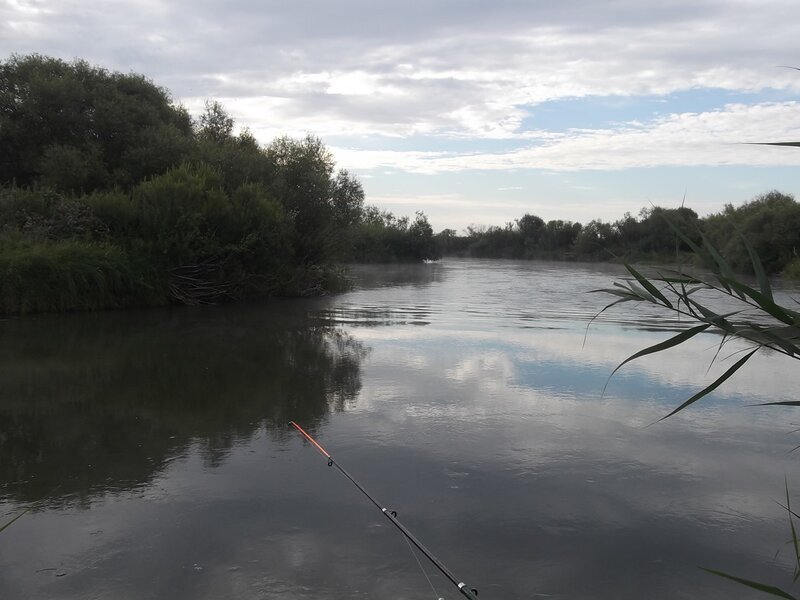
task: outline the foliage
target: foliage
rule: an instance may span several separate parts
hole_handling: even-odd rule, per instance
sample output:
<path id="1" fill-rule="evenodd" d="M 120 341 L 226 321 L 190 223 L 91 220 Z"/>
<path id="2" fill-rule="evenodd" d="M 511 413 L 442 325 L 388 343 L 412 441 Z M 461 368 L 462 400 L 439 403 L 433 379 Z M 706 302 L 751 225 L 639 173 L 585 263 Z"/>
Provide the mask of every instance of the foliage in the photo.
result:
<path id="1" fill-rule="evenodd" d="M 168 93 L 141 75 L 112 73 L 79 60 L 70 63 L 37 55 L 15 56 L 0 64 L 0 183 L 15 182 L 19 185 L 46 184 L 60 191 L 89 191 L 116 186 L 129 187 L 146 177 L 161 172 L 179 163 L 187 156 L 192 138 L 191 120 L 185 109 L 173 105 Z"/>
<path id="2" fill-rule="evenodd" d="M 660 420 L 665 419 L 688 407 L 716 389 L 732 376 L 759 351 L 768 350 L 800 361 L 800 312 L 776 301 L 764 267 L 758 253 L 745 236 L 739 238 L 748 256 L 758 284 L 753 288 L 734 275 L 732 267 L 704 234 L 700 234 L 700 244 L 695 243 L 678 227 L 671 223 L 676 234 L 704 263 L 712 275 L 703 277 L 677 272 L 662 272 L 653 277 L 647 277 L 630 265 L 625 265 L 632 277 L 624 282 L 615 282 L 614 287 L 595 291 L 611 294 L 618 299 L 605 307 L 602 312 L 618 304 L 630 302 L 645 302 L 688 318 L 698 324 L 680 332 L 669 339 L 637 352 L 618 365 L 612 374 L 632 360 L 676 347 L 702 332 L 716 332 L 722 334 L 715 360 L 727 342 L 734 339 L 744 341 L 747 346 L 733 364 L 710 384 L 687 399 Z M 714 569 L 703 569 L 708 572 L 771 595 L 791 600 L 798 600 L 780 588 L 733 575 Z M 787 482 L 785 509 L 788 513 L 795 563 L 793 582 L 800 578 L 800 545 L 793 519 L 799 516 L 791 507 Z M 764 403 L 768 405 L 800 406 L 799 400 Z"/>
<path id="3" fill-rule="evenodd" d="M 800 361 L 800 312 L 776 302 L 760 258 L 746 238 L 740 238 L 749 255 L 758 280 L 757 290 L 735 276 L 731 267 L 703 234 L 700 247 L 676 227 L 675 232 L 704 262 L 713 276 L 703 277 L 677 272 L 660 272 L 654 277 L 647 277 L 628 264 L 624 265 L 633 277 L 621 283 L 616 282 L 613 288 L 595 290 L 613 295 L 618 299 L 606 306 L 603 311 L 621 303 L 634 302 L 649 303 L 695 321 L 699 324 L 676 335 L 670 339 L 640 351 L 623 361 L 614 372 L 627 363 L 637 358 L 670 349 L 707 330 L 720 332 L 722 337 L 717 354 L 730 339 L 744 340 L 748 345 L 747 351 L 724 373 L 708 386 L 694 395 L 663 418 L 667 418 L 697 401 L 718 387 L 738 370 L 758 351 L 768 349 Z M 723 310 L 712 307 L 721 300 L 730 306 Z M 800 401 L 788 403 L 800 405 Z"/>
<path id="4" fill-rule="evenodd" d="M 0 65 L 0 262 L 9 278 L 2 283 L 5 296 L 0 312 L 20 312 L 89 309 L 137 304 L 195 304 L 266 295 L 309 295 L 340 289 L 348 280 L 336 263 L 352 258 L 373 224 L 364 210 L 364 191 L 359 181 L 345 170 L 336 170 L 332 155 L 319 138 L 309 135 L 302 139 L 280 137 L 264 148 L 247 129 L 240 130 L 219 101 L 208 101 L 197 122 L 162 89 L 140 75 L 112 73 L 79 60 L 71 62 L 33 55 L 11 57 Z M 432 231 L 423 214 L 412 221 L 399 219 L 385 229 L 388 252 L 398 260 L 420 260 L 437 256 Z"/>
<path id="5" fill-rule="evenodd" d="M 726 258 L 735 271 L 752 271 L 749 254 L 730 232 L 737 231 L 746 236 L 759 256 L 767 273 L 781 272 L 795 259 L 800 248 L 800 206 L 792 196 L 775 191 L 771 191 L 735 208 L 729 204 L 722 212 L 705 219 L 705 232 L 709 239 Z"/>
<path id="6" fill-rule="evenodd" d="M 389 212 L 381 211 L 376 207 L 368 206 L 363 212 L 361 219 L 354 225 L 349 260 L 353 262 L 373 262 L 377 263 L 404 262 L 417 262 L 425 260 L 435 260 L 440 257 L 438 241 L 425 215 L 418 211 L 413 222 L 406 217 L 398 218 Z"/>
<path id="7" fill-rule="evenodd" d="M 677 254 L 690 260 L 695 260 L 690 243 L 701 244 L 701 233 L 707 236 L 729 263 L 735 272 L 753 272 L 749 254 L 729 231 L 738 231 L 747 236 L 760 256 L 767 274 L 785 271 L 790 277 L 800 269 L 790 266 L 797 259 L 800 246 L 800 205 L 791 196 L 774 191 L 758 197 L 737 208 L 728 204 L 722 212 L 701 219 L 694 210 L 687 207 L 672 209 L 656 206 L 642 209 L 636 218 L 629 213 L 612 223 L 594 219 L 584 225 L 561 220 L 545 221 L 536 215 L 528 214 L 504 226 L 470 226 L 463 237 L 450 230 L 446 236 L 439 234 L 443 254 L 491 258 L 536 258 L 590 260 L 647 260 L 653 262 L 668 262 Z M 675 236 L 672 226 L 679 228 L 687 239 Z"/>
<path id="8" fill-rule="evenodd" d="M 133 259 L 120 249 L 112 246 L 76 240 L 33 242 L 5 237 L 0 242 L 0 311 L 7 313 L 19 313 L 90 310 L 108 307 L 136 306 L 163 302 L 163 294 L 159 293 L 155 279 L 146 265 Z"/>

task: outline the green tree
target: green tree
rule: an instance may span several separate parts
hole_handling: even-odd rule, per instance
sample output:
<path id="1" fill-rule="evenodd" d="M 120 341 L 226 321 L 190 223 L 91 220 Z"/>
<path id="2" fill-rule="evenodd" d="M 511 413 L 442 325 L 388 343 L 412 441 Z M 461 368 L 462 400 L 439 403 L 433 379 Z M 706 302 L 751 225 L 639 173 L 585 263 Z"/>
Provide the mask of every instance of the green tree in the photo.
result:
<path id="1" fill-rule="evenodd" d="M 15 56 L 0 63 L 0 183 L 15 182 L 20 185 L 29 185 L 39 182 L 67 191 L 89 191 L 115 185 L 129 187 L 146 177 L 162 172 L 184 160 L 192 135 L 191 119 L 184 108 L 174 105 L 168 93 L 141 75 L 112 73 L 79 60 L 70 63 L 37 55 Z M 148 156 L 159 157 L 159 162 L 147 161 L 143 165 L 134 161 Z"/>
<path id="2" fill-rule="evenodd" d="M 785 269 L 797 259 L 800 248 L 800 205 L 792 196 L 773 190 L 735 208 L 729 203 L 721 213 L 709 217 L 705 220 L 704 229 L 709 239 L 727 259 L 734 270 L 742 272 L 752 272 L 750 257 L 744 248 L 730 232 L 737 231 L 746 236 L 759 256 L 767 273 L 776 273 Z"/>
<path id="3" fill-rule="evenodd" d="M 231 138 L 234 126 L 234 121 L 221 104 L 217 101 L 205 100 L 204 112 L 199 116 L 199 133 L 200 137 L 211 141 L 220 144 Z"/>

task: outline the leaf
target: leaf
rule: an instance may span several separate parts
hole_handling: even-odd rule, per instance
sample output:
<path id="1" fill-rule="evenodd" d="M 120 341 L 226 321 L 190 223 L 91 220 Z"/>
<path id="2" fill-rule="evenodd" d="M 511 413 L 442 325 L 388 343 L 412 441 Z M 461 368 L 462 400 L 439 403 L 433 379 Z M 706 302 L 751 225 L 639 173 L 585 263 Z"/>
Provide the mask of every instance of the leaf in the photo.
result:
<path id="1" fill-rule="evenodd" d="M 626 263 L 624 266 L 651 295 L 661 301 L 666 306 L 669 308 L 673 308 L 671 303 L 653 284 L 630 265 Z"/>
<path id="2" fill-rule="evenodd" d="M 800 142 L 751 142 L 750 145 L 760 145 L 781 146 L 800 147 Z"/>
<path id="3" fill-rule="evenodd" d="M 791 508 L 788 486 L 788 480 L 785 476 L 786 508 L 789 513 L 789 519 L 796 562 L 798 567 L 800 567 L 800 547 L 798 544 L 798 539 L 797 534 L 792 517 L 793 512 Z M 795 573 L 795 582 L 797 579 L 798 570 Z"/>
<path id="4" fill-rule="evenodd" d="M 630 289 L 644 300 L 656 304 L 657 302 L 655 297 L 648 291 L 637 283 L 633 281 L 628 281 L 627 283 Z"/>
<path id="5" fill-rule="evenodd" d="M 618 304 L 630 301 L 630 298 L 624 298 L 624 297 L 607 305 L 592 317 L 588 323 L 586 327 L 582 348 L 586 346 L 585 345 L 588 334 L 589 329 L 592 323 L 604 312 L 610 308 Z M 592 290 L 595 291 L 607 291 L 605 290 Z"/>
<path id="6" fill-rule="evenodd" d="M 703 567 L 699 567 L 703 570 L 707 572 L 721 577 L 726 578 L 746 586 L 763 592 L 775 596 L 783 598 L 787 600 L 798 600 L 779 588 L 730 575 L 720 571 Z"/>
<path id="7" fill-rule="evenodd" d="M 680 344 L 709 328 L 710 324 L 703 324 L 683 331 L 669 339 L 642 350 L 632 355 L 619 364 L 609 376 L 609 381 L 620 368 L 629 362 L 643 356 L 659 352 L 670 348 Z M 608 380 L 603 391 L 604 394 L 608 384 Z"/>
<path id="8" fill-rule="evenodd" d="M 761 348 L 759 346 L 741 358 L 721 376 L 711 384 L 690 398 L 678 407 L 668 414 L 657 421 L 662 421 L 682 410 L 713 391 L 736 372 L 740 368 Z"/>
<path id="9" fill-rule="evenodd" d="M 629 289 L 616 283 L 613 284 L 625 290 L 624 292 L 619 290 L 609 288 L 603 289 L 598 289 L 590 290 L 589 293 L 606 293 L 612 295 L 618 296 L 624 298 L 628 300 L 642 300 L 640 298 L 628 290 Z"/>
<path id="10" fill-rule="evenodd" d="M 769 341 L 764 345 L 769 345 L 769 343 L 777 345 L 784 353 L 793 358 L 800 350 L 797 345 L 792 343 L 788 337 L 788 339 L 776 334 L 773 330 L 759 327 L 757 324 L 753 323 L 750 327 L 753 329 Z"/>
<path id="11" fill-rule="evenodd" d="M 691 306 L 696 309 L 702 314 L 703 318 L 701 319 L 727 332 L 733 332 L 735 327 L 726 319 L 739 313 L 742 311 L 736 311 L 720 315 L 715 313 L 698 302 L 689 298 L 687 294 L 684 300 L 687 306 Z"/>
<path id="12" fill-rule="evenodd" d="M 23 516 L 33 508 L 29 506 L 9 521 L 0 527 L 0 533 L 7 528 L 17 520 Z"/>
<path id="13" fill-rule="evenodd" d="M 784 406 L 800 406 L 800 401 L 776 401 L 774 402 L 762 403 L 751 405 L 754 406 L 775 406 L 779 405 Z"/>
<path id="14" fill-rule="evenodd" d="M 760 259 L 757 253 L 746 237 L 740 233 L 740 236 L 743 241 L 751 260 L 759 285 L 762 294 L 771 300 L 774 300 L 770 284 Z"/>
<path id="15" fill-rule="evenodd" d="M 765 296 L 761 293 L 746 285 L 734 279 L 727 280 L 731 287 L 751 298 L 761 308 L 775 318 L 789 325 L 796 325 L 796 319 L 792 318 L 783 308 L 775 303 L 772 299 Z"/>

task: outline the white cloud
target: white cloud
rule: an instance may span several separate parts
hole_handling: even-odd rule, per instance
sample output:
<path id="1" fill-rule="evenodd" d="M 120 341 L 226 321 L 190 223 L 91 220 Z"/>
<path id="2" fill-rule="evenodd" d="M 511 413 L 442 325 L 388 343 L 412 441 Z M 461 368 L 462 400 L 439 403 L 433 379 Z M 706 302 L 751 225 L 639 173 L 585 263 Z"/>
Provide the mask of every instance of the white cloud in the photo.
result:
<path id="1" fill-rule="evenodd" d="M 647 124 L 628 124 L 616 129 L 576 130 L 562 134 L 549 141 L 514 151 L 490 153 L 483 152 L 465 153 L 378 151 L 333 148 L 344 167 L 355 169 L 372 169 L 380 167 L 390 167 L 414 173 L 431 174 L 469 170 L 496 170 L 539 169 L 551 171 L 600 170 L 619 170 L 631 168 L 660 166 L 783 165 L 800 165 L 800 154 L 787 148 L 748 145 L 753 142 L 800 139 L 800 104 L 795 101 L 751 106 L 740 104 L 729 105 L 720 110 L 701 113 L 672 114 Z"/>
<path id="2" fill-rule="evenodd" d="M 793 63 L 800 54 L 800 23 L 793 17 L 797 0 L 681 0 L 656 4 L 639 0 L 532 2 L 501 0 L 491 3 L 434 0 L 409 6 L 407 2 L 234 0 L 221 5 L 210 0 L 77 0 L 67 3 L 50 0 L 6 0 L 0 3 L 0 56 L 34 52 L 69 59 L 79 57 L 114 70 L 141 72 L 169 90 L 195 114 L 201 112 L 205 98 L 219 99 L 242 126 L 247 127 L 264 143 L 280 135 L 316 134 L 332 146 L 341 166 L 366 172 L 380 194 L 390 187 L 383 172 L 390 171 L 392 184 L 408 173 L 434 175 L 472 171 L 499 175 L 488 189 L 512 197 L 523 182 L 533 196 L 537 187 L 517 176 L 524 172 L 611 171 L 662 165 L 797 165 L 800 153 L 788 149 L 743 146 L 738 142 L 798 138 L 798 104 L 785 101 L 800 95 L 800 72 L 775 66 Z M 541 104 L 564 99 L 604 98 L 636 101 L 642 96 L 663 101 L 658 121 L 618 109 L 620 123 L 603 128 L 566 130 L 551 123 Z M 750 104 L 723 106 L 708 101 L 691 114 L 673 104 L 675 94 L 699 95 L 709 90 L 725 90 L 737 95 L 753 94 Z M 458 216 L 459 222 L 511 217 L 487 212 Z M 598 189 L 596 199 L 613 202 L 618 192 Z M 554 199 L 570 196 L 566 188 L 549 187 Z"/>
<path id="3" fill-rule="evenodd" d="M 569 1 L 547 6 L 498 0 L 490 9 L 474 4 L 454 6 L 448 1 L 433 1 L 409 11 L 405 4 L 348 1 L 335 4 L 231 1 L 223 7 L 212 2 L 76 2 L 71 4 L 11 0 L 0 6 L 0 53 L 35 51 L 69 58 L 80 56 L 124 71 L 139 70 L 153 77 L 191 105 L 208 96 L 228 99 L 233 113 L 255 131 L 314 131 L 322 135 L 436 135 L 499 138 L 517 135 L 527 107 L 547 100 L 585 96 L 659 94 L 699 88 L 757 91 L 769 86 L 800 91 L 800 77 L 790 70 L 772 68 L 800 54 L 797 20 L 787 18 L 795 4 L 783 0 L 724 2 L 713 0 L 671 3 L 661 8 L 631 0 L 603 4 Z"/>

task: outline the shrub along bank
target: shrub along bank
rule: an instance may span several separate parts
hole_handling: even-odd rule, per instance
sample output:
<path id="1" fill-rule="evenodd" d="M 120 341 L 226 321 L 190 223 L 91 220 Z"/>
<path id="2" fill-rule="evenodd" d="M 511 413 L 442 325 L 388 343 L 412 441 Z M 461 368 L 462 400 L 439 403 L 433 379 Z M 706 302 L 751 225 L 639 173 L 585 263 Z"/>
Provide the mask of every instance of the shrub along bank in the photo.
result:
<path id="1" fill-rule="evenodd" d="M 235 134 L 235 122 L 217 102 L 210 102 L 196 121 L 161 88 L 141 75 L 114 73 L 79 60 L 71 62 L 35 55 L 11 57 L 0 65 L 0 313 L 78 310 L 173 303 L 198 304 L 259 296 L 320 294 L 342 284 L 338 263 L 356 258 L 379 260 L 420 260 L 436 257 L 433 234 L 423 214 L 412 225 L 385 212 L 382 230 L 374 231 L 375 209 L 365 205 L 362 184 L 345 170 L 337 170 L 331 154 L 317 137 L 279 138 L 262 147 L 246 129 Z M 383 256 L 364 254 L 371 243 Z"/>

